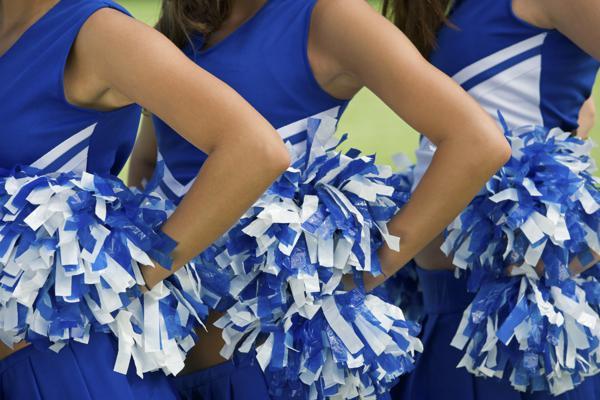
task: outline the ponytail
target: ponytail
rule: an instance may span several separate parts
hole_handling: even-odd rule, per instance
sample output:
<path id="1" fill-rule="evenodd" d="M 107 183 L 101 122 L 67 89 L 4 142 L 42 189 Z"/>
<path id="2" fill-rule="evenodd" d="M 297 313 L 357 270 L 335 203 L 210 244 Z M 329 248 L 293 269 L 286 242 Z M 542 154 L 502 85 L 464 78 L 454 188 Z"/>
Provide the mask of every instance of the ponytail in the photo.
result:
<path id="1" fill-rule="evenodd" d="M 219 29 L 221 25 L 231 12 L 231 6 L 232 0 L 163 0 L 161 14 L 158 22 L 156 28 L 180 48 L 184 47 L 186 43 L 190 41 L 190 35 L 194 33 L 199 33 L 207 36 Z"/>
<path id="2" fill-rule="evenodd" d="M 436 42 L 437 32 L 444 24 L 448 23 L 447 13 L 452 4 L 452 0 L 384 0 L 383 5 L 383 14 L 391 20 L 400 28 L 415 45 L 424 56 L 428 56 L 431 51 L 435 48 Z"/>

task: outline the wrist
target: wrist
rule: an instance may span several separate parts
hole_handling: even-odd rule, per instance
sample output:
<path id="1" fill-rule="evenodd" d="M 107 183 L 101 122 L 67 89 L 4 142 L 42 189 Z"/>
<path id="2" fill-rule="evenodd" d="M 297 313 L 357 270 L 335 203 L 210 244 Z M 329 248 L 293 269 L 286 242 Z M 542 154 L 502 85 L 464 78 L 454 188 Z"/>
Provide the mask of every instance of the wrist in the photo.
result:
<path id="1" fill-rule="evenodd" d="M 170 276 L 170 272 L 156 263 L 154 266 L 142 266 L 141 270 L 145 285 L 148 290 L 151 290 L 158 284 L 169 276 Z"/>
<path id="2" fill-rule="evenodd" d="M 395 274 L 400 268 L 399 257 L 399 252 L 392 250 L 388 247 L 384 245 L 378 252 L 378 257 L 384 279 Z"/>
<path id="3" fill-rule="evenodd" d="M 388 277 L 387 275 L 383 274 L 376 277 L 370 274 L 364 274 L 364 279 L 363 279 L 365 290 L 366 293 L 370 293 L 372 291 L 380 285 L 383 284 Z"/>

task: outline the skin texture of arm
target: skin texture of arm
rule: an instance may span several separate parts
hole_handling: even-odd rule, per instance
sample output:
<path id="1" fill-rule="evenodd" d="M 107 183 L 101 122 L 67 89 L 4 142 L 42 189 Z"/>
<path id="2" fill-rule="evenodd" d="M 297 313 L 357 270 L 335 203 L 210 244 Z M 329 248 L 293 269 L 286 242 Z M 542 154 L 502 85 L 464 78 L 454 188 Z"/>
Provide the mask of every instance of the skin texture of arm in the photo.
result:
<path id="1" fill-rule="evenodd" d="M 150 114 L 143 112 L 140 128 L 130 160 L 130 167 L 128 173 L 128 185 L 133 187 L 142 188 L 145 182 L 150 180 L 154 172 L 156 166 L 157 154 L 157 146 L 153 123 Z"/>
<path id="2" fill-rule="evenodd" d="M 380 252 L 380 259 L 385 275 L 390 276 L 403 266 L 439 234 L 471 200 L 485 183 L 510 157 L 510 148 L 495 122 L 453 81 L 426 61 L 406 37 L 392 24 L 376 12 L 364 0 L 320 0 L 315 9 L 309 43 L 309 55 L 316 78 L 330 94 L 340 97 L 351 96 L 362 87 L 368 87 L 410 125 L 430 139 L 438 148 L 430 167 L 411 200 L 389 224 L 390 232 L 401 237 L 401 249 L 399 253 L 385 247 Z M 375 286 L 384 279 L 365 276 L 367 288 Z"/>
<path id="3" fill-rule="evenodd" d="M 103 8 L 91 16 L 82 29 L 76 41 L 65 72 L 65 89 L 70 103 L 97 109 L 112 109 L 135 102 L 160 117 L 191 143 L 209 155 L 205 164 L 194 184 L 175 212 L 163 226 L 163 231 L 179 243 L 173 254 L 173 269 L 180 267 L 204 249 L 225 232 L 289 165 L 289 155 L 276 131 L 232 89 L 194 64 L 165 37 L 153 29 L 115 10 Z M 148 286 L 152 287 L 173 272 L 165 269 L 148 267 L 144 272 Z"/>

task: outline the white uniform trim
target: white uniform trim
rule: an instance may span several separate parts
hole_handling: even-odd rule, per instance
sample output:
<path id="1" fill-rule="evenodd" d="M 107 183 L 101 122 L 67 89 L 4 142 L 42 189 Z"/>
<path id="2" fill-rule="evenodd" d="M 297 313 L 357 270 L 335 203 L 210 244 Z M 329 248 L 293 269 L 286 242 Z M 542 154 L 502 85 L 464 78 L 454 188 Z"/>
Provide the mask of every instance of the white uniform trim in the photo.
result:
<path id="1" fill-rule="evenodd" d="M 85 140 L 89 139 L 93 133 L 97 125 L 98 124 L 93 124 L 70 137 L 31 164 L 32 167 L 39 169 L 44 169 L 53 163 L 70 150 Z"/>
<path id="2" fill-rule="evenodd" d="M 185 185 L 181 184 L 173 175 L 169 168 L 167 166 L 165 161 L 164 168 L 163 183 L 167 186 L 172 193 L 179 197 L 183 197 L 189 190 L 193 184 L 194 179 Z M 164 161 L 162 155 L 158 152 L 158 161 Z"/>
<path id="3" fill-rule="evenodd" d="M 542 45 L 546 39 L 547 33 L 542 33 L 518 43 L 510 46 L 482 59 L 464 68 L 452 77 L 457 83 L 461 85 L 480 74 L 502 63 L 527 51 Z"/>
<path id="4" fill-rule="evenodd" d="M 537 55 L 518 64 L 500 73 L 472 88 L 469 92 L 486 111 L 496 118 L 498 111 L 502 113 L 509 127 L 517 127 L 527 125 L 544 125 L 541 107 L 541 83 L 542 61 L 541 55 Z"/>
<path id="5" fill-rule="evenodd" d="M 88 158 L 89 146 L 82 150 L 75 156 L 61 167 L 58 170 L 58 172 L 74 172 L 83 173 L 87 168 L 87 162 Z"/>
<path id="6" fill-rule="evenodd" d="M 306 130 L 308 125 L 308 120 L 315 118 L 317 119 L 325 117 L 337 118 L 340 110 L 339 106 L 327 110 L 309 117 L 279 128 L 277 130 L 281 137 L 285 140 L 289 138 Z"/>

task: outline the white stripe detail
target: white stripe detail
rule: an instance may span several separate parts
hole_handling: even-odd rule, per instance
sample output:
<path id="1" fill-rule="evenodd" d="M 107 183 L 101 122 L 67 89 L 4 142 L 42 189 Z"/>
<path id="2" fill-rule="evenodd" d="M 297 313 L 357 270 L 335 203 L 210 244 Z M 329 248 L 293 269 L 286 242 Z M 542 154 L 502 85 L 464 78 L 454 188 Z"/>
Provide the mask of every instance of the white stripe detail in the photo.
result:
<path id="1" fill-rule="evenodd" d="M 57 170 L 57 172 L 72 172 L 83 173 L 87 168 L 87 163 L 88 157 L 89 147 L 86 147 L 70 160 Z"/>
<path id="2" fill-rule="evenodd" d="M 165 199 L 169 197 L 164 193 L 164 192 L 160 186 L 159 186 L 155 189 L 155 193 L 156 193 L 161 197 Z"/>
<path id="3" fill-rule="evenodd" d="M 44 155 L 33 163 L 32 162 L 31 166 L 38 169 L 45 169 L 51 164 L 74 147 L 90 137 L 93 133 L 97 125 L 97 122 L 70 137 Z"/>
<path id="4" fill-rule="evenodd" d="M 463 69 L 453 76 L 453 78 L 457 83 L 461 85 L 483 72 L 488 70 L 497 65 L 527 51 L 540 46 L 544 43 L 547 33 L 542 33 L 535 36 L 510 46 L 476 62 Z"/>
<path id="5" fill-rule="evenodd" d="M 285 126 L 278 129 L 277 130 L 280 135 L 284 140 L 292 136 L 307 130 L 308 124 L 308 120 L 313 118 L 317 119 L 325 117 L 337 118 L 340 110 L 340 106 L 335 107 L 307 118 L 300 120 Z"/>
<path id="6" fill-rule="evenodd" d="M 542 56 L 538 55 L 522 62 L 498 74 L 486 81 L 472 88 L 469 92 L 480 105 L 494 117 L 497 117 L 497 111 L 501 112 L 510 128 L 527 125 L 543 125 L 543 118 L 541 108 L 541 80 Z"/>
<path id="7" fill-rule="evenodd" d="M 189 190 L 194 183 L 195 179 L 191 180 L 186 186 L 182 184 L 174 177 L 160 153 L 158 153 L 158 161 L 164 161 L 164 171 L 163 178 L 162 182 L 168 187 L 170 191 L 180 198 L 184 196 Z"/>

